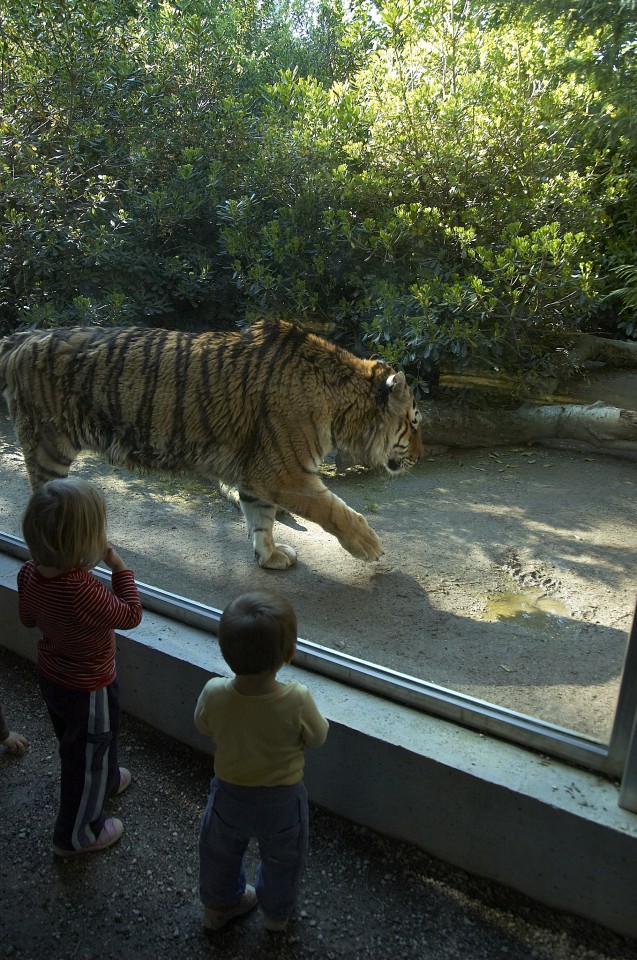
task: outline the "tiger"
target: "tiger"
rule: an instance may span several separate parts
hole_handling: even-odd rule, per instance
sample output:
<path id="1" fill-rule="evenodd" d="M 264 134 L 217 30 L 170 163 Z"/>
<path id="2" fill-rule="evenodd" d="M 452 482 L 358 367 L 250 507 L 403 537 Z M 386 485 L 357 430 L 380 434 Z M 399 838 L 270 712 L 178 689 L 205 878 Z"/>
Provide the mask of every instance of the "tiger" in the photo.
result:
<path id="1" fill-rule="evenodd" d="M 296 549 L 274 540 L 273 529 L 278 509 L 303 518 L 328 531 L 355 558 L 374 562 L 384 554 L 380 540 L 364 518 L 328 489 L 318 474 L 321 461 L 334 449 L 344 452 L 356 463 L 396 475 L 412 467 L 423 454 L 421 414 L 404 374 L 379 360 L 363 359 L 295 323 L 281 320 L 261 320 L 240 330 L 195 332 L 138 327 L 124 328 L 76 327 L 16 332 L 0 340 L 0 385 L 16 430 L 32 491 L 49 479 L 67 476 L 74 460 L 84 448 L 105 455 L 111 463 L 134 469 L 197 474 L 235 489 L 256 559 L 262 568 L 284 570 L 296 564 Z"/>

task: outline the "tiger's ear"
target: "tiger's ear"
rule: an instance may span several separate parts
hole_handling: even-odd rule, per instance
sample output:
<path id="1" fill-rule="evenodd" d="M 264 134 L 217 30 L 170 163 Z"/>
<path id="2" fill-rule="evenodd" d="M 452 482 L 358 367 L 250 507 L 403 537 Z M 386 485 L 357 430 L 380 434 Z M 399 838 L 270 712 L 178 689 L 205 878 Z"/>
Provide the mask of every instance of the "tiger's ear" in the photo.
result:
<path id="1" fill-rule="evenodd" d="M 386 381 L 386 386 L 390 392 L 399 390 L 406 387 L 406 381 L 405 374 L 401 371 L 390 374 Z"/>
<path id="2" fill-rule="evenodd" d="M 388 376 L 385 382 L 386 398 L 387 402 L 390 407 L 403 407 L 407 399 L 411 396 L 409 388 L 406 381 L 405 374 L 401 371 L 392 373 Z"/>

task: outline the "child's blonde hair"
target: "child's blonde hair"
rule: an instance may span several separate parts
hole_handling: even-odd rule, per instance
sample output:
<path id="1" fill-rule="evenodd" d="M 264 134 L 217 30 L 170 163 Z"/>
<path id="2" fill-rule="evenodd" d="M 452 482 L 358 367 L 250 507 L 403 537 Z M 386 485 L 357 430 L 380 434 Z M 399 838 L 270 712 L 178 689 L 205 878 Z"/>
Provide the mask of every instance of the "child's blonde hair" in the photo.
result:
<path id="1" fill-rule="evenodd" d="M 64 571 L 80 568 L 91 569 L 104 557 L 108 544 L 106 530 L 106 508 L 103 496 L 94 486 L 79 478 L 51 479 L 33 493 L 25 511 L 22 524 L 24 538 L 36 563 Z"/>
<path id="2" fill-rule="evenodd" d="M 297 617 L 292 604 L 280 594 L 269 592 L 252 592 L 241 595 L 226 606 L 220 618 L 218 633 L 219 644 L 224 659 L 236 675 L 255 675 L 270 671 L 277 672 L 292 652 L 297 639 Z"/>

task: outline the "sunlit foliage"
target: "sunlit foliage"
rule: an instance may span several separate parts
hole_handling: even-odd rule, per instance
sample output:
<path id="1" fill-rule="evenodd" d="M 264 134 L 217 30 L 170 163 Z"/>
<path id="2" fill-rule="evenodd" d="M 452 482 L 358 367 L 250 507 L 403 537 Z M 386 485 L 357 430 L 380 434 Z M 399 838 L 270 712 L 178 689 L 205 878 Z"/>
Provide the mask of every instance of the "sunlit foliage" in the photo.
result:
<path id="1" fill-rule="evenodd" d="M 637 208 L 634 103 L 637 92 L 636 17 L 633 2 L 504 2 L 489 5 L 453 0 L 351 0 L 140 3 L 133 0 L 41 0 L 31 3 L 5 0 L 0 18 L 0 320 L 5 330 L 24 324 L 139 323 L 221 325 L 273 314 L 327 327 L 345 345 L 383 354 L 406 369 L 424 392 L 433 368 L 469 365 L 507 371 L 528 391 L 563 361 L 565 344 L 582 329 L 629 337 L 635 333 Z"/>

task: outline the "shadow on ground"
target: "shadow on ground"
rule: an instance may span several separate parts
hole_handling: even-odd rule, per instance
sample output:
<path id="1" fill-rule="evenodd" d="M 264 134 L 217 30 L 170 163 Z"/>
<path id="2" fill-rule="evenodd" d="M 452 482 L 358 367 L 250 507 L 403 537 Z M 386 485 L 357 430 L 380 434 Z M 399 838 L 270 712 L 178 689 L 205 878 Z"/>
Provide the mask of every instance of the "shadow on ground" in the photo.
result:
<path id="1" fill-rule="evenodd" d="M 57 746 L 35 682 L 33 665 L 0 648 L 0 699 L 11 727 L 29 735 L 32 750 L 20 759 L 0 750 L 0 954 L 3 960 L 260 960 L 501 960 L 637 960 L 637 943 L 621 938 L 599 927 L 543 907 L 496 884 L 474 878 L 426 855 L 422 851 L 359 827 L 313 806 L 311 813 L 311 849 L 297 916 L 284 935 L 267 934 L 258 910 L 215 935 L 202 929 L 197 891 L 197 832 L 211 772 L 209 759 L 124 715 L 121 742 L 121 762 L 133 772 L 132 788 L 112 806 L 126 826 L 123 838 L 113 849 L 62 863 L 52 854 L 51 833 L 57 805 L 58 773 Z M 250 879 L 254 873 L 255 855 L 251 849 L 248 861 Z"/>

